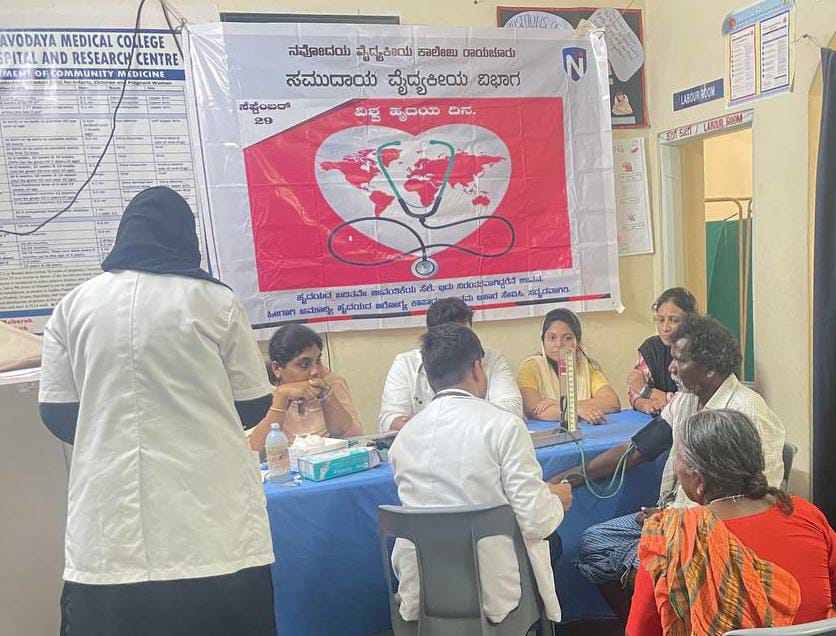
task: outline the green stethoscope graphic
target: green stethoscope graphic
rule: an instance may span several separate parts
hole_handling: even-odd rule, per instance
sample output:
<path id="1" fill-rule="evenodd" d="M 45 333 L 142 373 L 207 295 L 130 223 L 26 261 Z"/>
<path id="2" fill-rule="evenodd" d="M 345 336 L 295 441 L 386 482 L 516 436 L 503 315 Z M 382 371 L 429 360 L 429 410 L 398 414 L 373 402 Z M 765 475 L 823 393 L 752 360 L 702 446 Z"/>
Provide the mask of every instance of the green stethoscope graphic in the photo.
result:
<path id="1" fill-rule="evenodd" d="M 404 199 L 389 172 L 382 155 L 386 148 L 402 146 L 402 142 L 398 140 L 389 142 L 379 145 L 376 151 L 376 158 L 378 166 L 384 176 L 404 213 L 408 216 L 422 220 L 434 216 L 438 210 L 443 199 L 444 192 L 448 184 L 455 162 L 455 149 L 453 145 L 447 142 L 433 139 L 429 141 L 429 145 L 444 146 L 448 152 L 448 160 L 447 165 L 440 188 L 434 199 L 432 206 L 428 208 L 423 206 L 410 204 Z M 415 209 L 424 209 L 421 213 L 411 211 Z"/>
<path id="2" fill-rule="evenodd" d="M 446 224 L 430 225 L 429 221 L 439 210 L 455 164 L 456 149 L 453 145 L 445 141 L 433 139 L 428 142 L 430 146 L 442 146 L 447 150 L 448 156 L 447 165 L 438 191 L 431 206 L 411 204 L 405 199 L 390 173 L 382 153 L 388 148 L 399 147 L 403 143 L 399 140 L 390 141 L 379 145 L 375 152 L 377 166 L 384 177 L 403 212 L 409 217 L 417 219 L 422 226 L 429 230 L 440 230 L 468 223 L 488 222 L 493 221 L 503 223 L 510 232 L 510 239 L 506 248 L 497 253 L 482 253 L 455 244 L 443 243 L 427 244 L 421 236 L 409 225 L 400 220 L 387 217 L 366 216 L 343 222 L 333 229 L 328 238 L 327 248 L 338 261 L 357 266 L 380 266 L 419 252 L 420 256 L 414 261 L 411 267 L 413 274 L 420 278 L 431 278 L 439 271 L 439 263 L 428 255 L 429 250 L 437 248 L 450 248 L 479 257 L 494 258 L 502 256 L 510 251 L 515 243 L 515 230 L 509 219 L 496 215 L 483 217 L 478 215 Z M 334 237 L 344 228 L 362 222 L 387 223 L 396 224 L 411 233 L 418 244 L 416 248 L 387 259 L 376 261 L 361 262 L 348 259 L 339 255 L 333 246 Z"/>

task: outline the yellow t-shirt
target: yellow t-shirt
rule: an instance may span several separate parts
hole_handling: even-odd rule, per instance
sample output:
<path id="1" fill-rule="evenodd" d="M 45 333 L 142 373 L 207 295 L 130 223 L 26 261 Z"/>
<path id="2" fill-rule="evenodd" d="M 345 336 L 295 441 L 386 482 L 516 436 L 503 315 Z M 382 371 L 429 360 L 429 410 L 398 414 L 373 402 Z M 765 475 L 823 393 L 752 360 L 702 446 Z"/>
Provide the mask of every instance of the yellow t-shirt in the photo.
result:
<path id="1" fill-rule="evenodd" d="M 520 368 L 517 375 L 517 382 L 520 389 L 529 389 L 539 391 L 538 373 L 539 373 L 537 364 L 535 360 L 531 359 L 523 363 Z M 608 380 L 600 369 L 590 367 L 590 396 L 577 396 L 578 400 L 589 399 L 595 396 L 600 389 L 609 385 Z"/>

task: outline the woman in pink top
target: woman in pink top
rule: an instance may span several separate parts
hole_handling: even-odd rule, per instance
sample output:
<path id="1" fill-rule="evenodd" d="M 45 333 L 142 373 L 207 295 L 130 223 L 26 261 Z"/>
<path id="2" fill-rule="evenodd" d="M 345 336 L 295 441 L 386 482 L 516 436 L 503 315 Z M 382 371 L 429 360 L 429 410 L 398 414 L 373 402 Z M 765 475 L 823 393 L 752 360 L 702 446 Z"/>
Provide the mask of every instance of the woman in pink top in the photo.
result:
<path id="1" fill-rule="evenodd" d="M 292 324 L 283 326 L 273 334 L 269 346 L 271 380 L 275 386 L 272 405 L 266 417 L 254 428 L 249 440 L 250 447 L 261 452 L 273 422 L 279 422 L 291 444 L 296 435 L 310 434 L 340 438 L 355 436 L 362 432 L 346 381 L 322 365 L 322 338 L 311 329 L 302 325 Z"/>

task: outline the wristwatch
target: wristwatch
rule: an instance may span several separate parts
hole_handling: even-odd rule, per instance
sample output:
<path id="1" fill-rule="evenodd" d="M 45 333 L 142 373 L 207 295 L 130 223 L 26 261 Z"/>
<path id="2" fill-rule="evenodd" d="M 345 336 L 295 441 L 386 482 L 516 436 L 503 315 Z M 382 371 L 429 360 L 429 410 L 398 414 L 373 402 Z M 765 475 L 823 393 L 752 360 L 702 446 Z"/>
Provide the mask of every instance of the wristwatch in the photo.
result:
<path id="1" fill-rule="evenodd" d="M 652 394 L 653 388 L 652 386 L 648 384 L 642 390 L 639 394 L 639 397 L 643 399 L 648 399 L 650 398 Z"/>

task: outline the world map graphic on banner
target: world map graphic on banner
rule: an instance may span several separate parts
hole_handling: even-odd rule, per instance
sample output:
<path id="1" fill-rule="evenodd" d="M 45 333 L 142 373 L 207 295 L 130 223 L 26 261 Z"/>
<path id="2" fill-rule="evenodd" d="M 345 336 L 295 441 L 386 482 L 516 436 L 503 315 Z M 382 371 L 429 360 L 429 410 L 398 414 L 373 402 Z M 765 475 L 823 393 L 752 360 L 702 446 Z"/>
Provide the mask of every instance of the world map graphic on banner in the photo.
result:
<path id="1" fill-rule="evenodd" d="M 507 155 L 471 154 L 456 147 L 445 156 L 426 156 L 425 146 L 416 144 L 413 139 L 397 142 L 402 147 L 385 149 L 378 155 L 377 148 L 367 148 L 350 153 L 336 160 L 325 160 L 317 165 L 321 171 L 337 170 L 347 183 L 367 193 L 375 217 L 379 217 L 397 201 L 397 195 L 388 192 L 373 181 L 382 175 L 383 168 L 400 168 L 404 175 L 404 190 L 415 194 L 423 207 L 428 208 L 434 204 L 443 186 L 461 190 L 471 198 L 470 203 L 474 213 L 478 205 L 485 208 L 491 207 L 491 199 L 487 191 L 479 189 L 478 179 L 485 177 L 493 166 L 509 160 Z M 445 178 L 447 167 L 455 164 L 455 171 Z M 398 135 L 396 130 L 390 129 L 390 134 Z"/>
<path id="2" fill-rule="evenodd" d="M 602 41 L 562 34 L 486 29 L 373 26 L 227 25 L 197 28 L 189 37 L 188 53 L 206 180 L 203 193 L 210 259 L 218 275 L 241 295 L 254 327 L 267 329 L 295 320 L 340 330 L 418 325 L 435 298 L 457 295 L 477 309 L 476 319 L 536 316 L 557 305 L 583 309 L 613 309 L 620 306 L 605 46 Z"/>
<path id="3" fill-rule="evenodd" d="M 556 98 L 500 99 L 471 99 L 463 115 L 459 100 L 363 100 L 352 102 L 244 149 L 260 291 L 413 281 L 436 276 L 463 278 L 479 266 L 483 274 L 536 271 L 571 267 L 572 259 L 564 175 L 562 99 Z M 317 149 L 312 162 L 283 162 L 302 143 Z M 330 258 L 313 267 L 306 247 L 324 241 Z M 523 135 L 519 114 L 537 125 L 540 135 Z M 537 174 L 523 168 L 532 158 L 539 158 Z M 402 121 L 406 109 L 426 114 Z M 286 197 L 288 187 L 293 187 L 294 197 Z M 316 224 L 306 222 L 312 214 Z"/>

